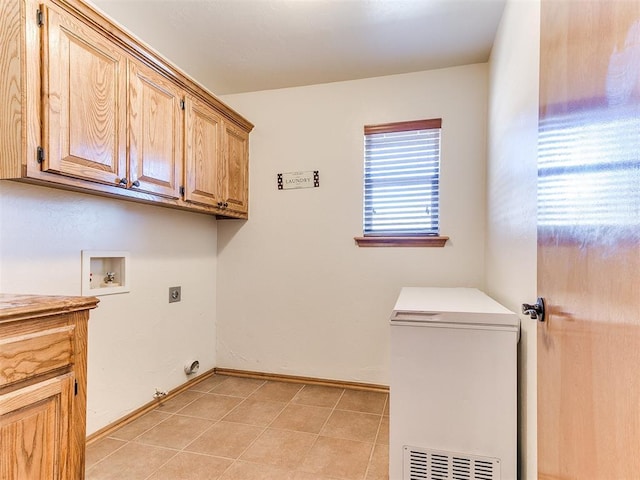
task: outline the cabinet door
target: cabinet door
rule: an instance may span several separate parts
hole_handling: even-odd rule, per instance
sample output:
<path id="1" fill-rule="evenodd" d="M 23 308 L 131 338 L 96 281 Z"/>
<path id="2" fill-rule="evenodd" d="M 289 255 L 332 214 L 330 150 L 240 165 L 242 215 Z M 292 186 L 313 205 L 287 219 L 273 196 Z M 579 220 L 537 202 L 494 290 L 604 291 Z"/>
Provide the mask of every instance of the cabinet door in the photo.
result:
<path id="1" fill-rule="evenodd" d="M 218 170 L 218 160 L 221 152 L 222 126 L 222 118 L 209 106 L 193 98 L 187 96 L 185 102 L 186 155 L 185 170 L 186 183 L 185 190 L 185 200 L 191 202 L 214 206 L 218 206 L 221 201 L 221 193 L 219 189 Z"/>
<path id="2" fill-rule="evenodd" d="M 90 28 L 69 14 L 52 7 L 43 7 L 44 22 L 42 40 L 42 58 L 43 121 L 44 155 L 43 170 L 110 184 L 118 184 L 121 178 L 125 177 L 126 153 L 126 58 L 120 50 Z"/>
<path id="3" fill-rule="evenodd" d="M 67 480 L 76 477 L 70 470 L 70 451 L 69 433 L 74 384 L 73 374 L 66 374 L 0 396 L 0 472 L 0 480 Z"/>
<path id="4" fill-rule="evenodd" d="M 220 175 L 221 179 L 223 201 L 226 209 L 245 214 L 248 212 L 248 134 L 232 125 L 225 123 L 223 139 L 223 152 Z"/>
<path id="5" fill-rule="evenodd" d="M 173 198 L 180 198 L 179 189 L 182 179 L 182 111 L 180 105 L 183 93 L 175 86 L 147 67 L 130 62 L 129 73 L 129 120 L 130 124 L 129 137 L 129 171 L 128 186 L 132 189 Z"/>

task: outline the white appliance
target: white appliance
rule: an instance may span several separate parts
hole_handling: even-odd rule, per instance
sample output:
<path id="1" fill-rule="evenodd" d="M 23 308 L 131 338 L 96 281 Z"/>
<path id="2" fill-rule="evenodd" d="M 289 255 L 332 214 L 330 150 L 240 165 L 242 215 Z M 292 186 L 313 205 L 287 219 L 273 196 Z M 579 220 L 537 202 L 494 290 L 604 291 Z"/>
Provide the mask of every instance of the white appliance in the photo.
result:
<path id="1" fill-rule="evenodd" d="M 390 480 L 517 480 L 517 344 L 519 336 L 519 317 L 477 289 L 463 288 L 426 288 L 408 287 L 402 289 L 391 317 L 390 422 L 390 447 L 389 460 Z"/>

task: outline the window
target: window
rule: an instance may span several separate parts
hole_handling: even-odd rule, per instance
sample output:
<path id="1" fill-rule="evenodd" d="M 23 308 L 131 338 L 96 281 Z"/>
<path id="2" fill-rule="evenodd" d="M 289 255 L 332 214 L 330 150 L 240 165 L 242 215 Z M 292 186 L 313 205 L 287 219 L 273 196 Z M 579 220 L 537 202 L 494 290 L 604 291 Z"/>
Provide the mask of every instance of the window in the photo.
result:
<path id="1" fill-rule="evenodd" d="M 432 119 L 365 126 L 364 131 L 365 153 L 364 180 L 363 237 L 355 238 L 360 246 L 407 245 L 442 246 L 448 238 L 439 236 L 439 182 L 441 119 Z"/>

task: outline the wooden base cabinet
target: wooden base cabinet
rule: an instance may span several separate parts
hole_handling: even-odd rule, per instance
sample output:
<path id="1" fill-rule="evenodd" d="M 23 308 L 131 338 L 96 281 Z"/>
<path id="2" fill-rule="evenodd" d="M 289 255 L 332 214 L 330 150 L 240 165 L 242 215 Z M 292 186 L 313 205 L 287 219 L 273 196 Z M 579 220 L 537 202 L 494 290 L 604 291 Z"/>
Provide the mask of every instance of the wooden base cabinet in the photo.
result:
<path id="1" fill-rule="evenodd" d="M 0 480 L 78 480 L 84 478 L 84 458 L 86 431 L 86 352 L 89 309 L 95 308 L 98 300 L 93 297 L 52 297 L 0 294 Z"/>
<path id="2" fill-rule="evenodd" d="M 0 5 L 0 111 L 0 179 L 18 179 L 22 181 L 234 218 L 247 218 L 248 137 L 253 125 L 167 61 L 81 0 L 1 0 Z"/>

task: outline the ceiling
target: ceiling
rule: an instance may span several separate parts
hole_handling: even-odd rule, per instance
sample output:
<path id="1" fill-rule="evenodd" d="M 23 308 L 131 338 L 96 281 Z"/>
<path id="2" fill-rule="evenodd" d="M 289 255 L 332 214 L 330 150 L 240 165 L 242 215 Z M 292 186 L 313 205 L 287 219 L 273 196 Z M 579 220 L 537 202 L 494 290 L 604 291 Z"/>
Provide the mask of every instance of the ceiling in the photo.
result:
<path id="1" fill-rule="evenodd" d="M 219 95 L 341 81 L 419 71 L 487 61 L 506 0 L 91 0 L 94 5 L 167 58 L 214 93 Z"/>

